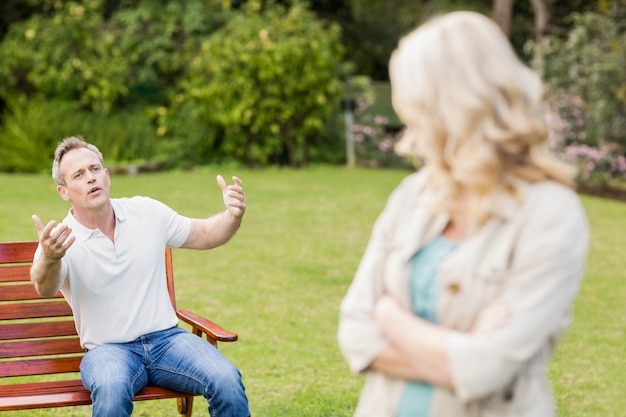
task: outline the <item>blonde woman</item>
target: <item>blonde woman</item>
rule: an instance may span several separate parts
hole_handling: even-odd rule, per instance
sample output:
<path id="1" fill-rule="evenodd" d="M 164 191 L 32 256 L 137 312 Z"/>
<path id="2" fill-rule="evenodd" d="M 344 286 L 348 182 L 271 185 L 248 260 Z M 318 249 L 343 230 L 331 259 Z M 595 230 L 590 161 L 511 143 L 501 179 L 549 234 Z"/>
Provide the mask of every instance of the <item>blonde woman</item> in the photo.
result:
<path id="1" fill-rule="evenodd" d="M 392 194 L 375 225 L 370 240 L 355 277 L 340 307 L 339 345 L 352 370 L 367 376 L 355 414 L 360 417 L 548 417 L 556 414 L 546 370 L 548 362 L 570 319 L 572 303 L 578 291 L 588 247 L 588 229 L 585 213 L 572 186 L 572 170 L 546 151 L 548 131 L 542 115 L 540 80 L 536 74 L 519 61 L 503 33 L 489 18 L 472 12 L 456 12 L 434 18 L 403 38 L 389 61 L 393 105 L 408 131 L 395 150 L 422 161 L 422 169 L 406 178 Z"/>

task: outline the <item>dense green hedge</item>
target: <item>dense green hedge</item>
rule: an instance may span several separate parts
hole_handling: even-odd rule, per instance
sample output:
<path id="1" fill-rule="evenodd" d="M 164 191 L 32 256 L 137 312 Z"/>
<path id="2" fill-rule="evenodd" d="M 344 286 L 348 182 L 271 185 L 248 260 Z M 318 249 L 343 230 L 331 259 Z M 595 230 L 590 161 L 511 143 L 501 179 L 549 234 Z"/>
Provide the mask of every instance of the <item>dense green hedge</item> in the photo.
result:
<path id="1" fill-rule="evenodd" d="M 338 26 L 323 23 L 300 1 L 287 8 L 273 4 L 265 5 L 263 11 L 255 1 L 236 11 L 220 0 L 189 0 L 184 2 L 140 1 L 132 8 L 121 8 L 108 18 L 104 17 L 105 0 L 93 0 L 83 2 L 57 1 L 49 14 L 38 15 L 12 26 L 0 45 L 0 100 L 6 103 L 0 127 L 0 171 L 47 170 L 55 142 L 68 135 L 81 134 L 87 139 L 101 144 L 113 160 L 146 159 L 166 159 L 171 166 L 186 166 L 226 160 L 253 165 L 272 163 L 299 166 L 310 160 L 335 160 L 339 127 L 336 122 L 341 92 L 341 78 L 348 74 L 340 41 L 341 33 Z M 28 157 L 32 152 L 42 156 L 36 158 Z"/>
<path id="2" fill-rule="evenodd" d="M 626 66 L 626 29 L 621 22 L 612 18 L 609 13 L 588 13 L 571 15 L 572 27 L 565 38 L 549 37 L 541 49 L 536 50 L 541 58 L 539 69 L 548 86 L 546 96 L 551 112 L 551 120 L 556 133 L 552 144 L 567 160 L 580 164 L 580 180 L 609 184 L 614 180 L 623 181 L 626 177 L 626 134 Z"/>
<path id="3" fill-rule="evenodd" d="M 300 166 L 313 162 L 343 162 L 345 129 L 339 103 L 346 80 L 353 75 L 346 61 L 340 28 L 318 18 L 304 1 L 282 2 L 250 0 L 234 11 L 229 0 L 187 0 L 183 2 L 156 0 L 120 1 L 112 8 L 109 0 L 45 0 L 45 12 L 11 25 L 0 47 L 0 171 L 48 171 L 55 143 L 64 136 L 79 134 L 101 147 L 109 159 L 118 163 L 138 160 L 167 162 L 170 167 L 229 162 L 256 166 L 270 164 Z M 621 3 L 601 3 L 598 13 L 573 14 L 567 34 L 550 37 L 539 47 L 526 49 L 529 56 L 535 56 L 547 84 L 548 116 L 554 132 L 552 146 L 570 160 L 581 165 L 582 179 L 610 180 L 626 176 L 625 140 L 626 120 L 626 28 L 616 11 L 626 10 Z M 391 152 L 395 138 L 387 130 L 390 121 L 376 116 L 376 105 L 361 94 L 353 131 L 359 161 L 374 166 L 398 165 Z M 356 21 L 368 22 L 386 18 L 381 11 L 387 3 L 354 1 Z M 401 15 L 395 28 L 383 28 L 394 33 L 413 21 L 413 17 Z"/>
<path id="4" fill-rule="evenodd" d="M 81 135 L 99 147 L 110 164 L 118 164 L 131 161 L 136 162 L 154 161 L 163 162 L 168 158 L 159 156 L 154 128 L 144 109 L 140 106 L 128 107 L 121 111 L 115 111 L 105 115 L 94 114 L 81 108 L 74 102 L 36 98 L 27 99 L 23 98 L 9 101 L 7 110 L 0 121 L 0 171 L 9 172 L 49 172 L 55 147 L 60 139 L 69 135 Z"/>
<path id="5" fill-rule="evenodd" d="M 322 24 L 302 3 L 288 9 L 277 6 L 261 13 L 248 9 L 230 20 L 226 26 L 212 35 L 193 59 L 186 77 L 182 79 L 180 90 L 175 92 L 162 126 L 176 135 L 180 117 L 190 114 L 199 122 L 214 126 L 219 135 L 214 136 L 216 154 L 252 165 L 272 163 L 299 166 L 307 162 L 311 145 L 324 146 L 323 140 L 319 140 L 328 118 L 340 108 L 341 87 L 340 78 L 347 73 L 343 60 L 339 26 Z"/>

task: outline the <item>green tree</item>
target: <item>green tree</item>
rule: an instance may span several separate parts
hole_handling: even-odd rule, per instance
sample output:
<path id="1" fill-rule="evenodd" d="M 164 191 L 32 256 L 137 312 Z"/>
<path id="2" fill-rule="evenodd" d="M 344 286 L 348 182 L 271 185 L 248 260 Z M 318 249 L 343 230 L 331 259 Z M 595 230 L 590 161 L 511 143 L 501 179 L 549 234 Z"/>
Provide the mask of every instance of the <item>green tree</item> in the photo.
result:
<path id="1" fill-rule="evenodd" d="M 594 146 L 607 142 L 626 144 L 623 133 L 626 129 L 626 55 L 626 33 L 619 31 L 615 22 L 607 15 L 589 12 L 582 14 L 572 14 L 573 26 L 565 39 L 551 37 L 547 39 L 542 73 L 546 81 L 554 91 L 565 90 L 569 95 L 580 97 L 587 106 L 587 112 L 592 115 L 586 127 L 588 144 Z"/>
<path id="2" fill-rule="evenodd" d="M 7 97 L 14 94 L 41 95 L 50 98 L 78 101 L 82 106 L 100 114 L 107 114 L 116 106 L 143 99 L 175 84 L 188 62 L 188 58 L 199 46 L 202 40 L 224 23 L 230 10 L 224 8 L 221 0 L 188 0 L 184 2 L 157 0 L 141 0 L 129 7 L 121 7 L 112 11 L 105 8 L 108 2 L 104 0 L 54 2 L 49 13 L 37 14 L 26 20 L 12 25 L 1 46 L 0 53 L 0 97 Z M 105 20 L 106 13 L 113 14 Z"/>
<path id="3" fill-rule="evenodd" d="M 340 78 L 346 74 L 340 37 L 340 28 L 336 25 L 328 25 L 317 19 L 304 2 L 297 2 L 289 7 L 273 5 L 260 10 L 260 3 L 250 2 L 243 12 L 231 20 L 202 45 L 202 49 L 191 62 L 188 75 L 182 78 L 181 91 L 173 97 L 168 116 L 162 119 L 172 138 L 176 136 L 171 127 L 179 115 L 192 109 L 195 116 L 219 130 L 219 140 L 216 144 L 222 156 L 252 165 L 269 163 L 299 166 L 306 164 L 311 150 L 311 141 L 319 140 L 327 120 L 333 111 L 338 111 L 341 94 Z"/>
<path id="4" fill-rule="evenodd" d="M 156 154 L 157 131 L 146 109 L 166 103 L 168 91 L 176 85 L 203 41 L 227 20 L 231 11 L 222 0 L 188 0 L 184 2 L 169 0 L 90 0 L 76 1 L 54 0 L 30 0 L 28 4 L 40 11 L 27 19 L 13 24 L 0 46 L 0 103 L 6 103 L 0 121 L 0 170 L 44 170 L 57 141 L 70 134 L 82 134 L 105 150 L 110 159 L 124 161 L 169 156 Z M 27 156 L 39 152 L 44 158 L 31 158 Z"/>
<path id="5" fill-rule="evenodd" d="M 226 23 L 232 12 L 223 0 L 187 0 L 183 2 L 162 0 L 137 0 L 125 2 L 130 4 L 119 8 L 113 13 L 109 23 L 110 30 L 114 35 L 129 65 L 128 82 L 134 93 L 140 96 L 159 96 L 159 93 L 175 86 L 186 70 L 187 65 L 200 48 L 201 42 Z"/>
<path id="6" fill-rule="evenodd" d="M 3 64 L 0 69 L 0 96 L 7 97 L 13 94 L 41 94 L 50 98 L 75 100 L 97 112 L 105 113 L 110 111 L 113 102 L 129 92 L 126 84 L 127 64 L 122 51 L 113 35 L 107 32 L 102 24 L 102 0 L 93 0 L 82 4 L 75 2 L 59 2 L 50 17 L 43 15 L 36 15 L 25 21 L 12 25 L 3 41 L 0 51 L 0 60 Z"/>

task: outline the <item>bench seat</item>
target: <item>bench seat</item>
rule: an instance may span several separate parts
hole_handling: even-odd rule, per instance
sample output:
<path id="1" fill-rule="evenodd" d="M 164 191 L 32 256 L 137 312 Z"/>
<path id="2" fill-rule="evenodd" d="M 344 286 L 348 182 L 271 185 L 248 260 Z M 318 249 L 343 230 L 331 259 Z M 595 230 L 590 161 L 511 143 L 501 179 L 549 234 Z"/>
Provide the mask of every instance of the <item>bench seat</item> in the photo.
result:
<path id="1" fill-rule="evenodd" d="M 0 386 L 0 410 L 5 411 L 74 406 L 91 405 L 90 392 L 83 386 L 80 380 L 68 380 L 66 381 L 53 381 L 17 384 Z M 186 395 L 179 392 L 156 386 L 148 386 L 143 389 L 135 396 L 134 401 L 153 400 L 157 399 L 180 398 Z"/>

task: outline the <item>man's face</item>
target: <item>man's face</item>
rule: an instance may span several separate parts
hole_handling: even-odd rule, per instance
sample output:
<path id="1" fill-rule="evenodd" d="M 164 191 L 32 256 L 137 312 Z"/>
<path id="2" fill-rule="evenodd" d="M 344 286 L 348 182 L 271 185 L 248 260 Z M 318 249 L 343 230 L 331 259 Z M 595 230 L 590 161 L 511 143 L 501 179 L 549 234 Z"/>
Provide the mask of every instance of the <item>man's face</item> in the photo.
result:
<path id="1" fill-rule="evenodd" d="M 77 148 L 66 153 L 63 157 L 60 163 L 60 169 L 65 185 L 58 185 L 57 190 L 60 196 L 65 200 L 69 201 L 74 209 L 89 209 L 98 207 L 108 202 L 110 193 L 110 177 L 108 171 L 103 167 L 97 154 L 86 148 Z"/>

